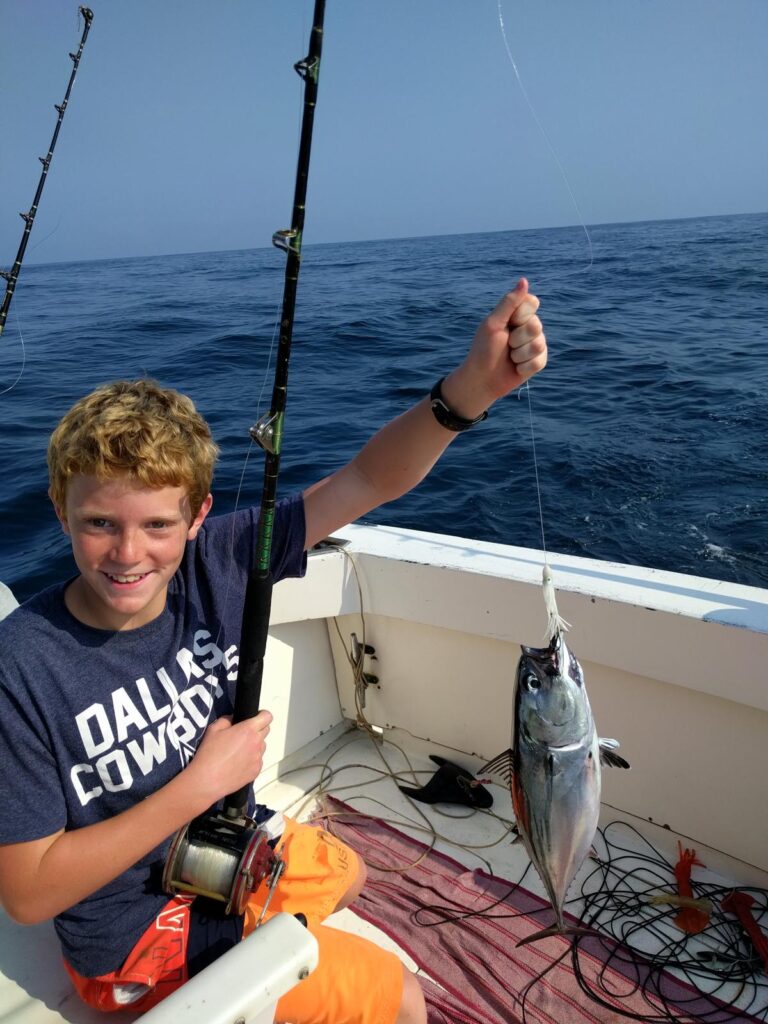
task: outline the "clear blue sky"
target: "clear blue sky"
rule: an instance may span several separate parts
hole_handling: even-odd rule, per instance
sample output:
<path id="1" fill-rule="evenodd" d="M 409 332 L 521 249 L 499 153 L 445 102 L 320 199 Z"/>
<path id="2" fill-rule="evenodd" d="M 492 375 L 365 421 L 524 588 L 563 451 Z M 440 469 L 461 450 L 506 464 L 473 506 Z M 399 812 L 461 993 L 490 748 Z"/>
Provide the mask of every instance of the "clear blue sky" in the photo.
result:
<path id="1" fill-rule="evenodd" d="M 291 65 L 305 54 L 312 0 L 92 0 L 94 20 L 28 251 L 29 263 L 267 246 L 274 229 L 289 225 L 302 88 Z M 495 0 L 329 0 L 305 239 L 308 243 L 575 224 L 579 220 L 553 157 L 526 105 L 504 49 Z M 761 211 L 768 210 L 768 0 L 501 0 L 509 43 L 529 97 L 562 163 L 587 224 Z M 52 107 L 62 99 L 81 29 L 71 0 L 0 0 L 0 266 L 11 265 L 22 231 L 18 211 L 29 208 L 56 118 Z"/>

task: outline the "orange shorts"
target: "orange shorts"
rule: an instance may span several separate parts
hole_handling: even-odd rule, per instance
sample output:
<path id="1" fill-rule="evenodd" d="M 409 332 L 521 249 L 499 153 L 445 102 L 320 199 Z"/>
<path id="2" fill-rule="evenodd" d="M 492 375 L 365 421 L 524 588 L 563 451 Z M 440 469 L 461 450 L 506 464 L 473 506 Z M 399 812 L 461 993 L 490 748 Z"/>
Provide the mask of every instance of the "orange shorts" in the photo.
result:
<path id="1" fill-rule="evenodd" d="M 319 945 L 319 967 L 278 1001 L 276 1020 L 302 1024 L 390 1024 L 396 1020 L 403 991 L 403 967 L 397 956 L 358 936 L 321 924 L 357 880 L 361 866 L 357 854 L 324 830 L 286 819 L 281 845 L 286 867 L 270 902 L 266 918 L 278 912 L 303 913 Z M 124 1009 L 145 1012 L 188 980 L 186 957 L 191 896 L 174 896 L 137 943 L 119 970 L 94 978 L 84 978 L 64 963 L 80 997 L 89 1005 L 104 1011 Z M 255 927 L 267 890 L 264 882 L 253 895 L 245 911 L 243 934 L 248 935 Z"/>

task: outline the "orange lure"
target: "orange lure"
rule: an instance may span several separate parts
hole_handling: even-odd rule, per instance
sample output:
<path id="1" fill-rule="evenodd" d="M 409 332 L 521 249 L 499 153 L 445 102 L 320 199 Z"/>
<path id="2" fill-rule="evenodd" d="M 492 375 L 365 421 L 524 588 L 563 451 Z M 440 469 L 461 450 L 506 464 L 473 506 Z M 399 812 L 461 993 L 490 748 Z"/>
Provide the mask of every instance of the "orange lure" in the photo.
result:
<path id="1" fill-rule="evenodd" d="M 680 896 L 688 900 L 693 900 L 693 893 L 690 882 L 691 872 L 693 865 L 705 867 L 696 857 L 695 850 L 686 848 L 684 851 L 681 844 L 678 840 L 679 858 L 674 870 Z M 688 934 L 696 934 L 704 930 L 709 922 L 709 914 L 705 911 L 693 906 L 684 906 L 674 918 L 674 922 L 680 929 Z"/>

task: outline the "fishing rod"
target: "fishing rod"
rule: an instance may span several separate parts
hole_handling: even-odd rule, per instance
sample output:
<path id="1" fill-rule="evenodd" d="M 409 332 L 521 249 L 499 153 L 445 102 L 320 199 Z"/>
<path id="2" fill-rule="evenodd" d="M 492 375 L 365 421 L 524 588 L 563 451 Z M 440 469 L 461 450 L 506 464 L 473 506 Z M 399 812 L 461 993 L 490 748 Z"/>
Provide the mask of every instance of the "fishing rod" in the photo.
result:
<path id="1" fill-rule="evenodd" d="M 62 103 L 54 105 L 58 116 L 47 155 L 38 158 L 42 165 L 42 171 L 30 211 L 19 213 L 25 224 L 15 262 L 10 272 L 0 271 L 0 275 L 6 280 L 7 284 L 3 301 L 0 307 L 0 336 L 2 335 L 30 235 L 48 173 L 53 154 L 75 79 L 86 40 L 88 36 L 93 18 L 93 12 L 87 7 L 81 6 L 77 9 L 84 20 L 84 27 L 77 52 L 69 54 L 73 65 L 67 89 Z"/>
<path id="2" fill-rule="evenodd" d="M 248 580 L 244 607 L 235 704 L 233 720 L 237 723 L 258 713 L 273 586 L 270 561 L 288 379 L 288 374 L 299 273 L 312 138 L 322 49 L 325 0 L 316 0 L 308 56 L 293 66 L 304 82 L 304 103 L 294 196 L 291 228 L 275 232 L 272 242 L 287 254 L 283 298 L 273 391 L 270 410 L 250 430 L 250 435 L 265 451 L 265 464 L 254 568 Z M 249 785 L 226 799 L 225 812 L 228 817 L 240 817 L 246 804 Z"/>
<path id="3" fill-rule="evenodd" d="M 250 430 L 250 437 L 265 450 L 265 463 L 254 567 L 249 576 L 244 603 L 233 723 L 256 716 L 259 709 L 273 586 L 270 562 L 288 380 L 288 373 L 301 254 L 312 137 L 322 49 L 325 0 L 315 0 L 308 55 L 293 66 L 304 82 L 304 98 L 291 227 L 274 232 L 272 242 L 287 255 L 275 377 L 270 409 Z M 242 913 L 252 891 L 267 877 L 270 897 L 285 864 L 268 844 L 268 835 L 246 816 L 250 784 L 226 797 L 223 812 L 199 816 L 178 832 L 172 842 L 164 870 L 163 884 L 167 893 L 192 893 L 227 902 L 226 913 Z"/>

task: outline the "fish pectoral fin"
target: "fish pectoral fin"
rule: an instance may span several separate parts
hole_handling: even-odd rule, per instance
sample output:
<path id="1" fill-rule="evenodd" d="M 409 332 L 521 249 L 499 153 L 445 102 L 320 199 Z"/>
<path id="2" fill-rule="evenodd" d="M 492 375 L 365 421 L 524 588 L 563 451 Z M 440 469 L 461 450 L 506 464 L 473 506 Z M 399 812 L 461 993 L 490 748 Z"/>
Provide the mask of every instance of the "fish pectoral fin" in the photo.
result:
<path id="1" fill-rule="evenodd" d="M 482 766 L 478 771 L 478 775 L 483 775 L 487 774 L 500 776 L 509 787 L 514 773 L 513 766 L 513 749 L 509 748 Z"/>
<path id="2" fill-rule="evenodd" d="M 628 761 L 619 755 L 612 751 L 606 751 L 602 749 L 600 751 L 600 761 L 602 766 L 607 767 L 616 767 L 626 769 L 630 769 L 631 765 Z"/>
<path id="3" fill-rule="evenodd" d="M 615 752 L 619 746 L 618 740 L 607 738 L 599 738 L 599 744 L 600 762 L 602 766 L 609 767 L 617 767 L 627 769 L 631 767 L 628 761 Z"/>

